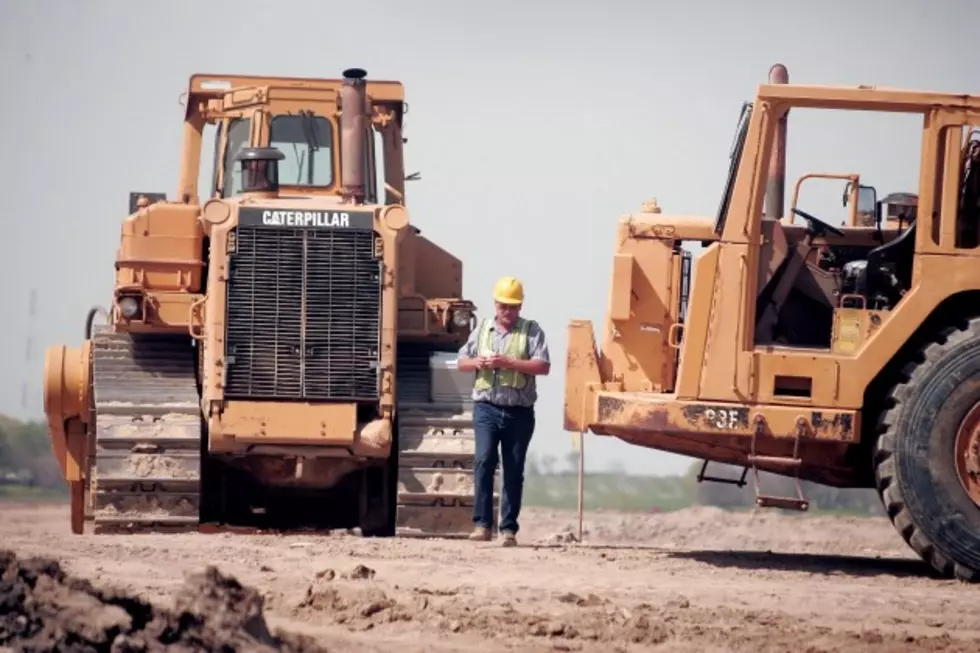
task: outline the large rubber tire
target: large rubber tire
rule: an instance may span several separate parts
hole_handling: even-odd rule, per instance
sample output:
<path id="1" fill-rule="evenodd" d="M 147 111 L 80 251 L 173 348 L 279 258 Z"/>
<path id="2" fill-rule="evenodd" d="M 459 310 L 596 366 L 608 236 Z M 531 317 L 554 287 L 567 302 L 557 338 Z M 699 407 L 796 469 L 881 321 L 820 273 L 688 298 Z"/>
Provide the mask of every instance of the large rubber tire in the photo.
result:
<path id="1" fill-rule="evenodd" d="M 909 546 L 940 575 L 973 582 L 980 579 L 980 508 L 971 500 L 958 479 L 954 455 L 954 443 L 959 426 L 966 414 L 980 399 L 980 318 L 974 318 L 960 327 L 949 327 L 921 349 L 917 360 L 906 365 L 902 372 L 903 379 L 890 392 L 892 406 L 883 412 L 879 422 L 879 434 L 874 453 L 877 488 L 890 519 Z"/>

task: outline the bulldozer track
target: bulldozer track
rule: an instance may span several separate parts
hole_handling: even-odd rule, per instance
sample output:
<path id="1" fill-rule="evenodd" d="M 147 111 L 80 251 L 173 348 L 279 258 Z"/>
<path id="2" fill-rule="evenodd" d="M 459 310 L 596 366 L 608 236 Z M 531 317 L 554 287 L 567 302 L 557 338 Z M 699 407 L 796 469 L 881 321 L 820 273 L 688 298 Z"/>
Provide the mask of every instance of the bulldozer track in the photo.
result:
<path id="1" fill-rule="evenodd" d="M 444 538 L 465 537 L 473 530 L 473 472 L 476 450 L 471 398 L 472 374 L 458 372 L 450 354 L 433 354 L 425 348 L 417 349 L 402 346 L 398 355 L 398 459 L 396 517 L 396 535 L 403 537 L 433 537 Z M 499 480 L 495 479 L 494 488 L 495 515 L 499 497 Z"/>
<path id="2" fill-rule="evenodd" d="M 475 457 L 475 434 L 471 407 L 465 404 L 403 403 L 399 405 L 399 456 L 396 534 L 405 537 L 465 537 L 473 529 L 473 469 Z M 500 503 L 495 483 L 494 503 Z"/>
<path id="3" fill-rule="evenodd" d="M 96 532 L 193 531 L 200 530 L 202 431 L 194 352 L 183 335 L 137 334 L 111 331 L 111 327 L 93 327 L 92 368 L 95 443 L 90 475 L 91 517 Z M 399 537 L 465 537 L 472 529 L 475 436 L 471 407 L 464 396 L 437 396 L 435 401 L 424 402 L 418 392 L 428 393 L 432 380 L 407 377 L 402 382 L 418 386 L 411 400 L 398 403 L 398 460 L 394 534 Z M 500 499 L 495 479 L 495 511 Z"/>
<path id="4" fill-rule="evenodd" d="M 114 332 L 104 326 L 93 329 L 92 370 L 95 445 L 90 484 L 92 518 L 96 532 L 123 530 L 198 530 L 201 472 L 201 422 L 193 350 L 184 336 Z"/>

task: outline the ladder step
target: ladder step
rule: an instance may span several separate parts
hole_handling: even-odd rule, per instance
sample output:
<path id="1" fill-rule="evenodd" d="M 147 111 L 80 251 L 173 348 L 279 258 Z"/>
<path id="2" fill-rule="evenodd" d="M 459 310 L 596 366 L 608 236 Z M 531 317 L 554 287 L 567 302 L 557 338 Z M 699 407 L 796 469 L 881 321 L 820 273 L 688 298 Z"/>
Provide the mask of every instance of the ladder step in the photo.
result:
<path id="1" fill-rule="evenodd" d="M 753 470 L 756 499 L 756 504 L 763 508 L 771 507 L 803 511 L 809 510 L 809 502 L 805 497 L 799 475 L 803 460 L 799 457 L 799 448 L 802 431 L 801 427 L 797 429 L 794 443 L 792 456 L 768 456 L 756 454 L 756 439 L 759 434 L 760 429 L 757 428 L 753 433 L 750 454 L 746 457 Z M 795 470 L 796 498 L 764 495 L 760 492 L 760 485 L 758 463 L 768 466 Z"/>
<path id="2" fill-rule="evenodd" d="M 794 468 L 799 467 L 802 463 L 802 458 L 797 458 L 774 456 L 750 455 L 747 460 L 752 464 L 764 464 L 774 466 L 779 466 L 789 468 Z"/>
<path id="3" fill-rule="evenodd" d="M 698 480 L 713 482 L 723 484 L 730 484 L 735 485 L 741 487 L 745 485 L 744 474 L 743 477 L 739 479 L 726 478 L 707 476 L 703 476 Z"/>
<path id="4" fill-rule="evenodd" d="M 788 497 L 783 497 L 759 495 L 756 500 L 757 505 L 764 508 L 771 507 L 804 511 L 808 510 L 809 504 L 808 500 Z"/>
<path id="5" fill-rule="evenodd" d="M 748 471 L 748 466 L 744 467 L 740 478 L 736 479 L 708 476 L 706 472 L 709 461 L 706 458 L 703 462 L 701 469 L 697 477 L 697 482 L 707 481 L 725 484 L 731 484 L 742 488 L 746 483 L 746 478 Z"/>

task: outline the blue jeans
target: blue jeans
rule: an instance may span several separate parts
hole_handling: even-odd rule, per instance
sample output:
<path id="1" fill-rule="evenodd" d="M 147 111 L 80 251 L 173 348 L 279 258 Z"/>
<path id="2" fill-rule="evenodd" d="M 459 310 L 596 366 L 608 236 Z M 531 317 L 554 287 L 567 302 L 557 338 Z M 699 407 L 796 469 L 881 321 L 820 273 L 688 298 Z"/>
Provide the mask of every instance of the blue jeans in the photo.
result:
<path id="1" fill-rule="evenodd" d="M 501 501 L 501 519 L 498 530 L 517 533 L 519 529 L 518 518 L 521 509 L 526 456 L 535 426 L 534 407 L 506 407 L 479 401 L 474 403 L 475 450 L 474 481 L 475 489 L 473 521 L 476 525 L 490 528 L 493 521 L 493 489 L 494 473 L 498 463 L 498 446 L 503 470 Z"/>

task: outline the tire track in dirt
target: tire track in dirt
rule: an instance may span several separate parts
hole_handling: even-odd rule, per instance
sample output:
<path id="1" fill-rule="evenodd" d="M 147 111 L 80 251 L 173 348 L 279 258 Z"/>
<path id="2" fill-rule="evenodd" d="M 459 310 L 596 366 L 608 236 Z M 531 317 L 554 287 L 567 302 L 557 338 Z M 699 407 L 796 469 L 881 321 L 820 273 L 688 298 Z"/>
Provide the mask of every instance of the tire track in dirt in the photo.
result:
<path id="1" fill-rule="evenodd" d="M 198 572 L 210 564 L 261 592 L 268 624 L 316 637 L 334 650 L 454 651 L 459 650 L 642 650 L 973 651 L 980 634 L 980 619 L 972 614 L 974 587 L 933 578 L 883 519 L 732 513 L 701 508 L 657 515 L 587 514 L 587 547 L 566 543 L 574 516 L 558 511 L 526 509 L 520 547 L 506 550 L 493 543 L 364 539 L 342 535 L 208 535 L 72 536 L 64 506 L 20 506 L 0 503 L 0 540 L 21 555 L 54 555 L 73 573 L 172 606 L 184 573 Z"/>

